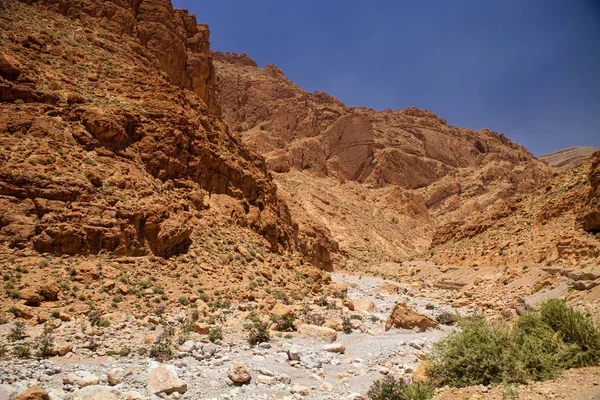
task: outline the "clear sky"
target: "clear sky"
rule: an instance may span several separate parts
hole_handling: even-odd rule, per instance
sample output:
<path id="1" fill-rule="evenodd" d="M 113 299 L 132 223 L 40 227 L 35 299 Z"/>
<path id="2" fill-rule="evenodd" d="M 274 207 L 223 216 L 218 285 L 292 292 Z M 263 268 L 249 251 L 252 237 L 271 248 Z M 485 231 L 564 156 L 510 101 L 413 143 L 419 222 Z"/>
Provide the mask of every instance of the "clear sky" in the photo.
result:
<path id="1" fill-rule="evenodd" d="M 174 5 L 196 14 L 199 23 L 207 23 L 211 30 L 211 45 L 214 50 L 247 53 L 262 66 L 272 63 L 280 67 L 289 78 L 308 91 L 326 91 L 349 105 L 397 109 L 412 106 L 431 110 L 452 124 L 476 129 L 485 128 L 501 132 L 538 155 L 573 146 L 600 146 L 600 0 L 442 0 L 406 1 L 310 0 L 298 1 L 276 0 L 227 0 L 211 1 L 173 0 Z"/>

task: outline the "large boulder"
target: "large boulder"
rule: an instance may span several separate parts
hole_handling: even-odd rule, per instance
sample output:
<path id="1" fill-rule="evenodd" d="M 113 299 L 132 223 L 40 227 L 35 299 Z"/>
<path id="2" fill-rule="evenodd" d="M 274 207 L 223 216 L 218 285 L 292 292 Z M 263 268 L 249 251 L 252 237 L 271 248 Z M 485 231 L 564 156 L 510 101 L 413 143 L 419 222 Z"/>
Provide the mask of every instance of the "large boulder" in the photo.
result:
<path id="1" fill-rule="evenodd" d="M 236 384 L 241 385 L 250 383 L 252 377 L 251 372 L 248 367 L 244 364 L 240 363 L 232 364 L 228 370 L 228 377 Z"/>
<path id="2" fill-rule="evenodd" d="M 293 316 L 293 311 L 291 308 L 286 305 L 279 303 L 278 303 L 270 310 L 270 315 L 274 317 L 281 318 L 289 317 Z"/>
<path id="3" fill-rule="evenodd" d="M 41 298 L 35 290 L 29 287 L 21 290 L 19 294 L 21 299 L 24 300 L 27 305 L 32 306 L 39 306 L 41 301 Z"/>
<path id="4" fill-rule="evenodd" d="M 45 390 L 38 386 L 33 386 L 28 389 L 14 398 L 14 400 L 50 400 L 50 396 L 48 394 Z"/>
<path id="5" fill-rule="evenodd" d="M 367 299 L 356 299 L 352 301 L 354 311 L 365 311 L 369 312 L 377 310 L 375 305 L 371 300 Z"/>
<path id="6" fill-rule="evenodd" d="M 396 328 L 411 329 L 419 328 L 419 331 L 424 331 L 429 328 L 434 328 L 439 325 L 436 321 L 428 317 L 417 312 L 405 303 L 397 303 L 391 313 L 386 322 L 385 328 L 387 332 L 392 327 Z"/>
<path id="7" fill-rule="evenodd" d="M 330 328 L 319 326 L 307 324 L 302 324 L 298 329 L 298 333 L 321 341 L 331 343 L 335 342 L 337 338 L 337 332 Z"/>
<path id="8" fill-rule="evenodd" d="M 182 394 L 187 391 L 187 383 L 180 379 L 172 369 L 164 365 L 162 365 L 151 370 L 148 376 L 148 384 L 147 388 L 150 393 L 157 395 L 163 393 L 167 395 L 177 392 Z"/>

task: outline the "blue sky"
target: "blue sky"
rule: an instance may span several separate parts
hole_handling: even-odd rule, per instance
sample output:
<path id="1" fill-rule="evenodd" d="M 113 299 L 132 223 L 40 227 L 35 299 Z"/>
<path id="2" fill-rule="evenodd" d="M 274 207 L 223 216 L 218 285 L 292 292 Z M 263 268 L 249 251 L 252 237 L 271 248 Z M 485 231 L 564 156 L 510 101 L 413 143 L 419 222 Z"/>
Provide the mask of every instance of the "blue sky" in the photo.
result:
<path id="1" fill-rule="evenodd" d="M 289 78 L 308 91 L 326 91 L 349 105 L 362 105 L 380 110 L 405 108 L 412 105 L 431 110 L 452 124 L 476 129 L 485 128 L 501 132 L 538 155 L 573 146 L 600 146 L 600 0 L 442 0 L 406 1 L 306 0 L 301 2 L 276 0 L 230 0 L 208 1 L 173 0 L 174 5 L 196 14 L 199 23 L 207 23 L 211 30 L 211 46 L 214 50 L 247 53 L 262 66 L 272 63 L 280 67 Z"/>

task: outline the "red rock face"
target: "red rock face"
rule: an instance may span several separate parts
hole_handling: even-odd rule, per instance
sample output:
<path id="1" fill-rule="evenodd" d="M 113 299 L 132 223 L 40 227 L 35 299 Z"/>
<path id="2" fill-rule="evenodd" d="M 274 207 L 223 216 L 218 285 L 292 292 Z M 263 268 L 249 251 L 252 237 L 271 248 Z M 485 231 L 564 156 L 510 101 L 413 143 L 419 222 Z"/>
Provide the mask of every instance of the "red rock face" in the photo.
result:
<path id="1" fill-rule="evenodd" d="M 293 250 L 302 241 L 292 223 L 285 204 L 281 204 L 263 158 L 251 151 L 231 134 L 221 118 L 215 90 L 215 78 L 206 25 L 197 25 L 196 18 L 185 11 L 173 9 L 169 1 L 156 0 L 134 1 L 56 1 L 46 0 L 31 6 L 12 1 L 6 4 L 13 10 L 8 15 L 34 15 L 41 23 L 25 27 L 19 19 L 6 19 L 10 38 L 3 38 L 0 55 L 0 242 L 11 248 L 33 248 L 39 252 L 60 255 L 94 254 L 106 252 L 127 256 L 155 255 L 166 257 L 187 252 L 194 226 L 204 223 L 203 218 L 218 218 L 251 228 L 263 235 L 273 251 Z M 329 262 L 329 255 L 306 248 L 307 257 L 323 264 Z"/>
<path id="2" fill-rule="evenodd" d="M 197 24 L 195 15 L 190 14 L 185 10 L 175 10 L 169 0 L 113 0 L 109 1 L 91 0 L 80 1 L 72 0 L 44 0 L 40 3 L 52 5 L 62 14 L 78 19 L 83 15 L 101 19 L 103 26 L 115 33 L 130 35 L 138 39 L 140 44 L 154 56 L 158 65 L 168 79 L 178 86 L 192 90 L 202 99 L 208 108 L 208 112 L 214 115 L 220 115 L 220 107 L 216 94 L 216 85 L 209 40 L 210 32 L 207 25 Z M 25 3 L 34 3 L 29 0 Z"/>
<path id="3" fill-rule="evenodd" d="M 432 112 L 414 107 L 396 111 L 386 110 L 380 112 L 362 107 L 348 107 L 327 93 L 307 93 L 288 79 L 280 69 L 272 65 L 260 68 L 245 55 L 216 53 L 215 60 L 224 118 L 233 130 L 240 133 L 243 142 L 263 155 L 290 207 L 294 220 L 298 221 L 301 230 L 326 232 L 338 242 L 342 253 L 368 266 L 372 260 L 399 260 L 416 255 L 428 249 L 432 241 L 449 240 L 460 232 L 464 224 L 486 209 L 516 195 L 530 192 L 553 173 L 549 166 L 536 160 L 526 149 L 513 143 L 504 136 L 484 129 L 478 131 L 452 126 Z"/>
<path id="4" fill-rule="evenodd" d="M 592 162 L 589 174 L 590 189 L 588 197 L 588 210 L 584 216 L 584 228 L 586 231 L 595 233 L 600 232 L 600 152 L 597 152 L 592 155 Z"/>

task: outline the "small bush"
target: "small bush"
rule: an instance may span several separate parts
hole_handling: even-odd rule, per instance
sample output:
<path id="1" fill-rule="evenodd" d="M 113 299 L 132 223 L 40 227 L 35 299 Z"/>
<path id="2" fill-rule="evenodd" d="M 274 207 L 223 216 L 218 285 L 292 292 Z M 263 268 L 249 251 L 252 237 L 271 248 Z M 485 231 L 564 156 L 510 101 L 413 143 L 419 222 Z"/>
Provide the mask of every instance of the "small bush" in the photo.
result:
<path id="1" fill-rule="evenodd" d="M 171 359 L 173 355 L 171 335 L 169 330 L 165 329 L 158 337 L 151 347 L 150 350 L 150 356 L 155 359 L 162 362 L 166 361 Z"/>
<path id="2" fill-rule="evenodd" d="M 436 385 L 460 387 L 476 385 L 494 385 L 504 383 L 526 383 L 531 380 L 545 380 L 557 377 L 564 368 L 600 365 L 600 332 L 584 314 L 572 309 L 563 301 L 550 300 L 541 305 L 540 312 L 523 315 L 515 322 L 491 326 L 482 318 L 472 318 L 459 321 L 460 331 L 453 332 L 445 339 L 435 344 L 432 353 L 429 358 L 428 375 Z"/>
<path id="3" fill-rule="evenodd" d="M 215 326 L 210 329 L 208 335 L 208 339 L 213 343 L 219 340 L 223 339 L 222 327 L 220 326 Z"/>
<path id="4" fill-rule="evenodd" d="M 342 329 L 345 334 L 350 334 L 352 333 L 352 329 L 351 320 L 349 317 L 345 316 L 343 316 L 342 319 Z"/>
<path id="5" fill-rule="evenodd" d="M 8 341 L 15 342 L 23 339 L 26 337 L 25 332 L 25 326 L 22 322 L 18 321 L 19 322 L 16 322 L 14 326 L 6 337 Z"/>
<path id="6" fill-rule="evenodd" d="M 558 334 L 566 346 L 562 359 L 563 366 L 567 368 L 591 366 L 600 364 L 600 330 L 593 325 L 590 319 L 580 312 L 572 309 L 563 301 L 557 300 L 549 300 L 542 305 L 540 311 L 542 321 Z"/>
<path id="7" fill-rule="evenodd" d="M 129 347 L 125 346 L 121 348 L 120 347 L 118 354 L 120 355 L 118 356 L 124 357 L 128 356 L 131 352 L 131 349 Z"/>
<path id="8" fill-rule="evenodd" d="M 54 343 L 54 339 L 50 332 L 45 330 L 43 334 L 37 339 L 36 344 L 37 351 L 36 352 L 36 356 L 42 358 L 47 358 L 51 356 Z"/>
<path id="9" fill-rule="evenodd" d="M 445 311 L 437 315 L 436 316 L 435 318 L 437 322 L 443 325 L 455 325 L 458 320 L 457 315 L 453 313 Z"/>
<path id="10" fill-rule="evenodd" d="M 252 325 L 249 330 L 248 337 L 248 342 L 252 347 L 260 343 L 266 342 L 270 342 L 270 337 L 268 329 L 268 324 L 263 322 L 257 322 Z"/>
<path id="11" fill-rule="evenodd" d="M 13 352 L 14 355 L 19 358 L 29 358 L 31 355 L 31 351 L 30 346 L 28 343 L 24 343 L 14 347 Z"/>
<path id="12" fill-rule="evenodd" d="M 434 388 L 427 384 L 421 382 L 411 383 L 404 379 L 397 379 L 390 375 L 388 375 L 382 380 L 375 381 L 369 390 L 367 394 L 370 400 L 427 400 L 432 398 L 434 394 Z"/>
<path id="13" fill-rule="evenodd" d="M 283 331 L 287 331 L 291 330 L 292 326 L 293 326 L 294 318 L 288 315 L 281 317 L 271 316 L 271 320 L 275 325 L 275 330 L 282 332 Z"/>

